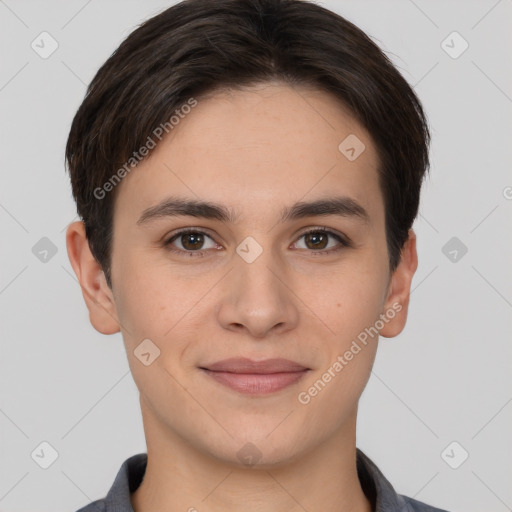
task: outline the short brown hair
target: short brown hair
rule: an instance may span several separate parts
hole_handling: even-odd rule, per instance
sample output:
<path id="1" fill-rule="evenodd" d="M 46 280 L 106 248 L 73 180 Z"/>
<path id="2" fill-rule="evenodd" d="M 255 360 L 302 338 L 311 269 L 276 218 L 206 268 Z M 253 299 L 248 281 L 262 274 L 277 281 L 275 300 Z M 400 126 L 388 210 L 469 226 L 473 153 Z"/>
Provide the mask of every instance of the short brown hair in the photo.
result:
<path id="1" fill-rule="evenodd" d="M 66 159 L 78 212 L 84 223 L 91 251 L 105 273 L 107 283 L 111 286 L 111 247 L 113 223 L 113 209 L 117 188 L 100 199 L 97 192 L 138 149 L 143 146 L 157 127 L 164 124 L 189 98 L 224 88 L 236 88 L 277 80 L 291 86 L 304 85 L 334 94 L 370 133 L 379 155 L 379 180 L 384 199 L 387 242 L 391 272 L 398 265 L 402 248 L 418 211 L 422 180 L 429 167 L 430 135 L 426 118 L 416 94 L 385 54 L 364 32 L 342 17 L 312 2 L 300 0 L 184 0 L 146 21 L 128 36 L 101 67 L 88 87 L 87 93 L 73 120 L 66 146 Z"/>

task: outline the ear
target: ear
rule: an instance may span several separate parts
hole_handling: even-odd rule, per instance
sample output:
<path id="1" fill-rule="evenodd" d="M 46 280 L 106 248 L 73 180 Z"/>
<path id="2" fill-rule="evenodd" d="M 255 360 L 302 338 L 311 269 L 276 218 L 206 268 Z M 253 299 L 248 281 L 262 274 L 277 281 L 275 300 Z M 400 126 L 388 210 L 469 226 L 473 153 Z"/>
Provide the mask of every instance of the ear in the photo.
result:
<path id="1" fill-rule="evenodd" d="M 418 260 L 416 246 L 416 236 L 413 230 L 410 228 L 408 238 L 403 247 L 401 253 L 401 259 L 391 278 L 383 312 L 389 320 L 380 331 L 380 335 L 388 338 L 396 336 L 404 329 L 406 323 L 410 294 L 410 290 L 412 279 L 417 268 Z M 394 316 L 391 315 L 394 311 Z"/>
<path id="2" fill-rule="evenodd" d="M 90 322 L 97 331 L 103 334 L 113 334 L 120 331 L 120 328 L 112 292 L 107 283 L 103 271 L 91 252 L 85 232 L 85 226 L 83 222 L 77 221 L 68 226 L 66 234 L 66 244 L 69 259 L 81 287 L 83 296 L 89 311 Z"/>

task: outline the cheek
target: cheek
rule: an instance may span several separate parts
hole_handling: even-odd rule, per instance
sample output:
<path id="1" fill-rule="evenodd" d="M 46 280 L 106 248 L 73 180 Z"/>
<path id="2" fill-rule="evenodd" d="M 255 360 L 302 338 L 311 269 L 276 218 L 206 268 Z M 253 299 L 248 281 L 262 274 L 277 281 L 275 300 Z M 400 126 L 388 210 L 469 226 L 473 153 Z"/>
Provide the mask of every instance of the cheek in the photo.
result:
<path id="1" fill-rule="evenodd" d="M 302 394 L 298 401 L 307 417 L 308 428 L 317 433 L 340 426 L 353 412 L 359 398 L 369 379 L 377 349 L 378 332 L 374 328 L 381 312 L 384 281 L 378 272 L 365 274 L 361 272 L 353 274 L 334 274 L 323 289 L 323 300 L 318 299 L 312 307 L 329 328 L 325 335 L 316 337 L 318 353 L 323 354 L 322 363 L 310 380 L 301 389 Z M 357 278 L 350 277 L 357 274 Z"/>
<path id="2" fill-rule="evenodd" d="M 175 366 L 187 348 L 192 346 L 197 335 L 198 328 L 205 319 L 205 308 L 211 306 L 205 296 L 218 280 L 218 275 L 210 274 L 194 278 L 186 278 L 175 268 L 170 268 L 167 261 L 152 260 L 142 257 L 125 258 L 118 266 L 119 285 L 116 300 L 116 307 L 122 327 L 124 341 L 130 357 L 133 357 L 133 350 L 145 339 L 150 339 L 158 346 L 161 352 L 160 363 L 171 360 Z"/>
<path id="3" fill-rule="evenodd" d="M 358 262 L 354 262 L 324 273 L 322 277 L 318 276 L 315 280 L 312 276 L 301 286 L 301 290 L 298 295 L 305 297 L 305 301 L 313 313 L 317 315 L 329 329 L 330 334 L 342 341 L 357 335 L 360 330 L 374 323 L 382 311 L 385 296 L 387 280 L 387 274 L 384 267 L 371 259 L 360 258 Z"/>
<path id="4" fill-rule="evenodd" d="M 162 276 L 163 270 L 151 263 L 128 256 L 117 261 L 112 265 L 116 270 L 115 280 L 116 290 L 115 298 L 117 311 L 122 328 L 125 341 L 131 344 L 135 344 L 146 338 L 157 340 L 164 329 L 172 327 L 172 318 L 168 315 L 174 311 L 173 307 L 178 301 L 176 300 L 177 290 L 166 283 Z"/>

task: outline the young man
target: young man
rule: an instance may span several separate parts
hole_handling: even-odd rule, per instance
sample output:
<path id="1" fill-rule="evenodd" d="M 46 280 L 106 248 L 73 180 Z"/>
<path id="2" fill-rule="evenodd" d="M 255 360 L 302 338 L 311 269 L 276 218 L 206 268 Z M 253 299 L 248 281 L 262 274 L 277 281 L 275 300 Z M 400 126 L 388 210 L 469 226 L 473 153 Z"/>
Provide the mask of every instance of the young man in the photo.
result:
<path id="1" fill-rule="evenodd" d="M 220 511 L 433 511 L 440 510 L 399 495 L 374 464 L 356 446 L 357 404 L 370 375 L 379 336 L 395 337 L 405 326 L 412 278 L 417 266 L 415 233 L 410 229 L 417 213 L 421 183 L 428 166 L 429 131 L 423 110 L 414 92 L 382 52 L 363 32 L 341 17 L 313 3 L 297 0 L 187 0 L 171 7 L 134 31 L 98 71 L 72 124 L 66 151 L 74 195 L 82 221 L 71 224 L 67 232 L 68 255 L 81 285 L 92 325 L 103 334 L 122 332 L 131 371 L 138 388 L 148 452 L 127 458 L 106 498 L 87 505 L 81 512 Z"/>

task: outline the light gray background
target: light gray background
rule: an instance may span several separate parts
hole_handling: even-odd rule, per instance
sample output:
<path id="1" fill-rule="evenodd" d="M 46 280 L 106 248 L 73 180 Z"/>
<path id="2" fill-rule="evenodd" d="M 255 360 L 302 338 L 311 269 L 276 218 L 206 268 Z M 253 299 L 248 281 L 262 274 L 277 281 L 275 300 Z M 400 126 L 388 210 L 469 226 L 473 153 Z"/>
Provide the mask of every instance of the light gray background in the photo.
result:
<path id="1" fill-rule="evenodd" d="M 510 170 L 512 139 L 511 0 L 451 1 L 402 0 L 388 1 L 324 1 L 323 5 L 347 17 L 372 36 L 414 86 L 428 114 L 433 134 L 431 176 L 424 185 L 420 216 L 414 226 L 418 235 L 419 267 L 414 280 L 409 322 L 404 332 L 396 339 L 382 339 L 373 375 L 360 403 L 358 445 L 377 463 L 399 492 L 455 512 L 512 511 L 511 373 L 512 241 L 511 235 L 512 177 Z M 0 359 L 0 511 L 73 511 L 107 493 L 122 462 L 129 456 L 146 450 L 136 388 L 131 378 L 120 334 L 103 337 L 92 328 L 79 286 L 70 265 L 65 248 L 65 228 L 76 217 L 68 177 L 64 170 L 64 148 L 70 123 L 96 70 L 137 24 L 172 4 L 167 1 L 30 1 L 0 0 L 0 129 L 1 159 L 0 220 L 2 228 L 0 291 L 2 353 Z M 43 30 L 49 32 L 60 46 L 48 59 L 42 59 L 30 46 Z M 45 471 L 30 456 L 43 440 L 48 442 L 58 451 L 58 459 Z M 440 454 L 453 441 L 457 441 L 470 457 L 457 469 L 451 469 Z M 455 60 L 440 45 L 455 30 L 469 43 L 469 48 Z M 44 236 L 56 245 L 57 253 L 44 264 L 31 249 Z M 455 236 L 469 249 L 454 263 L 441 250 Z M 452 464 L 460 459 L 461 448 L 448 452 Z M 461 41 L 447 42 L 457 50 Z"/>

